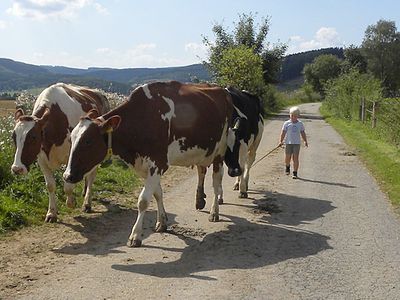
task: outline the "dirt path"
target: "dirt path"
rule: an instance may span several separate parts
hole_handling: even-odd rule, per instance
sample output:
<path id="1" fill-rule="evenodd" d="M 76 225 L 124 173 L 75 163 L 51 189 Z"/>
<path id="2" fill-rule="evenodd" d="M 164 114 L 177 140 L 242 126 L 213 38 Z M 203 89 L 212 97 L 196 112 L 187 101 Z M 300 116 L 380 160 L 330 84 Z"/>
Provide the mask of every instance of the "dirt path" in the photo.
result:
<path id="1" fill-rule="evenodd" d="M 67 219 L 59 224 L 24 230 L 10 238 L 0 241 L 1 260 L 0 299 L 43 299 L 236 299 L 400 299 L 400 223 L 390 207 L 387 200 L 352 150 L 347 147 L 335 131 L 318 116 L 318 104 L 302 105 L 303 118 L 311 147 L 301 150 L 300 180 L 294 180 L 283 174 L 282 150 L 275 152 L 256 166 L 251 174 L 249 199 L 237 199 L 237 192 L 230 191 L 234 180 L 225 176 L 224 182 L 225 204 L 220 207 L 221 221 L 217 223 L 208 223 L 209 199 L 204 212 L 194 210 L 195 170 L 190 170 L 179 176 L 179 171 L 166 183 L 165 204 L 171 226 L 166 234 L 152 233 L 156 211 L 152 210 L 146 215 L 144 244 L 142 248 L 129 248 L 125 246 L 136 213 L 119 206 L 105 203 L 103 211 L 93 215 Z M 276 144 L 284 116 L 268 121 L 258 156 L 259 158 Z M 208 199 L 212 196 L 209 174 L 207 184 Z M 111 212 L 105 213 L 107 204 Z"/>

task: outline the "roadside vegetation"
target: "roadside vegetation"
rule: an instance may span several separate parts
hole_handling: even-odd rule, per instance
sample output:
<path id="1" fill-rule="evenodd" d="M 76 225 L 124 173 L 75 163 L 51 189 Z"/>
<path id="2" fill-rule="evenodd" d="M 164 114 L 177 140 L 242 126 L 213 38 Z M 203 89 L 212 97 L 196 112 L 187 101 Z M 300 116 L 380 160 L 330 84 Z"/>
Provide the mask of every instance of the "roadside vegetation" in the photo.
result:
<path id="1" fill-rule="evenodd" d="M 400 132 L 397 125 L 400 114 L 400 69 L 400 58 L 398 54 L 400 50 L 400 35 L 393 21 L 380 20 L 366 29 L 364 39 L 360 47 L 352 46 L 344 50 L 344 59 L 342 60 L 325 55 L 320 56 L 304 68 L 305 80 L 321 97 L 323 105 L 321 110 L 327 121 L 333 125 L 349 144 L 353 146 L 360 157 L 380 184 L 395 207 L 400 207 Z"/>

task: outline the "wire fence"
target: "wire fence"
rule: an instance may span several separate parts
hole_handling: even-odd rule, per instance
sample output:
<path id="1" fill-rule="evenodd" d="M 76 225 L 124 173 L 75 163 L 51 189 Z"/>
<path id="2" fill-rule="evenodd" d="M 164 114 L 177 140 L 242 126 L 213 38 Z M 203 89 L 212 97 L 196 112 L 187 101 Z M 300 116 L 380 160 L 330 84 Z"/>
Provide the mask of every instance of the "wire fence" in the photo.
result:
<path id="1" fill-rule="evenodd" d="M 398 146 L 400 146 L 400 131 L 398 127 L 400 116 L 400 98 L 387 98 L 380 101 L 366 101 L 363 98 L 360 102 L 359 116 L 359 120 L 366 124 L 370 123 L 372 128 L 383 138 L 389 142 Z"/>

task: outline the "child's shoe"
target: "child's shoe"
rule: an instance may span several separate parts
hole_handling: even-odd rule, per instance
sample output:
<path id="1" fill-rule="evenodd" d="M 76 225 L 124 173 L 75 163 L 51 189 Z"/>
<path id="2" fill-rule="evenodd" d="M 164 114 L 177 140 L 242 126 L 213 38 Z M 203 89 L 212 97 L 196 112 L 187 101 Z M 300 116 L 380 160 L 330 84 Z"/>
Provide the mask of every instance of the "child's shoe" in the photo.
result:
<path id="1" fill-rule="evenodd" d="M 285 170 L 286 175 L 290 175 L 290 166 L 286 166 L 286 172 Z"/>

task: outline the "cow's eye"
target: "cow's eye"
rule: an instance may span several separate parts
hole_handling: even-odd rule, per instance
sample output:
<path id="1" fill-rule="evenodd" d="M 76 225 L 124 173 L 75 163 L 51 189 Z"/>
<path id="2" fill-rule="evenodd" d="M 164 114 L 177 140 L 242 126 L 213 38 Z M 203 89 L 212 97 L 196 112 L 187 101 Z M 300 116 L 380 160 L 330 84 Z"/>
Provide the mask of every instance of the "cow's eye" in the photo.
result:
<path id="1" fill-rule="evenodd" d="M 92 141 L 90 140 L 86 140 L 84 143 L 85 146 L 90 146 L 92 143 Z"/>

